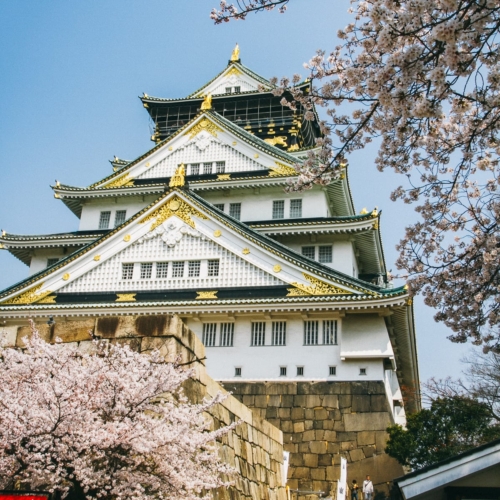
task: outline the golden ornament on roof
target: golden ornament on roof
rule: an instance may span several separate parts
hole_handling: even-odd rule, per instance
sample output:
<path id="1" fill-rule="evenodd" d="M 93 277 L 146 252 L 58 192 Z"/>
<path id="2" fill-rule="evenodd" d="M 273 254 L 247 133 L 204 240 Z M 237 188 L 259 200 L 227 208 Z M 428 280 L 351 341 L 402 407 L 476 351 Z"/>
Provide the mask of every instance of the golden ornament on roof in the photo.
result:
<path id="1" fill-rule="evenodd" d="M 240 60 L 240 51 L 238 42 L 232 52 L 230 61 L 235 61 L 235 62 Z"/>
<path id="2" fill-rule="evenodd" d="M 208 110 L 212 109 L 212 96 L 209 92 L 206 96 L 205 94 L 204 100 L 201 106 L 201 110 Z"/>
<path id="3" fill-rule="evenodd" d="M 185 185 L 185 166 L 184 164 L 180 164 L 176 170 L 174 176 L 172 176 L 170 180 L 169 187 L 181 187 Z"/>

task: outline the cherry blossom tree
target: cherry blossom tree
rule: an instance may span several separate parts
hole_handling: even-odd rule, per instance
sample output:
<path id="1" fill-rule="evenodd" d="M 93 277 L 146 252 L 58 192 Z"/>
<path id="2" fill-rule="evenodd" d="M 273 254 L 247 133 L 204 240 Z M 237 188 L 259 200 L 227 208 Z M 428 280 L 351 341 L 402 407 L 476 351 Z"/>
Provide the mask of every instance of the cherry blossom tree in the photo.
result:
<path id="1" fill-rule="evenodd" d="M 23 350 L 0 346 L 0 489 L 26 488 L 51 491 L 63 497 L 79 499 L 190 499 L 209 498 L 208 490 L 227 485 L 232 469 L 218 459 L 215 441 L 235 425 L 212 431 L 205 412 L 222 400 L 222 395 L 198 404 L 191 404 L 183 394 L 182 386 L 193 374 L 192 370 L 184 370 L 176 364 L 165 362 L 158 351 L 146 355 L 135 352 L 128 348 L 96 341 L 86 349 L 70 344 L 46 344 L 35 330 Z"/>
<path id="2" fill-rule="evenodd" d="M 308 158 L 297 167 L 299 178 L 290 190 L 308 189 L 315 183 L 327 183 L 338 176 L 350 153 L 363 148 L 374 140 L 378 146 L 376 164 L 379 170 L 391 169 L 406 176 L 407 180 L 393 191 L 392 198 L 416 205 L 416 222 L 408 226 L 399 247 L 398 267 L 405 272 L 411 294 L 422 292 L 427 304 L 439 310 L 435 317 L 453 329 L 452 341 L 482 344 L 484 351 L 500 352 L 499 202 L 500 106 L 500 74 L 498 36 L 500 24 L 500 3 L 496 0 L 351 0 L 352 23 L 338 32 L 339 41 L 332 51 L 319 50 L 305 66 L 312 87 L 307 93 L 297 86 L 302 77 L 274 79 L 276 96 L 289 91 L 293 98 L 281 102 L 291 107 L 303 106 L 306 119 L 314 120 L 313 105 L 326 107 L 328 119 L 319 123 L 326 136 L 318 141 L 319 150 L 310 152 Z M 223 1 L 210 15 L 216 23 L 245 19 L 249 13 L 279 8 L 282 13 L 292 3 L 288 0 L 240 0 L 234 4 Z"/>

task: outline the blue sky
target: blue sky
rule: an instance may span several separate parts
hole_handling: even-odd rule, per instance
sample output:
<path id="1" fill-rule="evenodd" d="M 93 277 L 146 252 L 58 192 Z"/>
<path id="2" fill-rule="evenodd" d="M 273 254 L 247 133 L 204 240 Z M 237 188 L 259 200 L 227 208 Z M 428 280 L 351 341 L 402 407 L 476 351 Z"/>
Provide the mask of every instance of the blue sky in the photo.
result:
<path id="1" fill-rule="evenodd" d="M 209 18 L 210 9 L 218 4 L 216 0 L 163 1 L 153 0 L 48 1 L 19 0 L 0 2 L 0 178 L 1 182 L 0 227 L 13 234 L 43 234 L 77 229 L 77 219 L 59 200 L 55 200 L 49 187 L 56 179 L 69 185 L 86 186 L 111 173 L 110 159 L 115 155 L 132 160 L 151 147 L 148 116 L 137 97 L 144 92 L 158 97 L 183 97 L 198 88 L 225 67 L 235 43 L 240 43 L 242 63 L 266 77 L 306 73 L 302 66 L 318 48 L 331 49 L 337 44 L 335 33 L 350 21 L 348 0 L 294 0 L 285 16 L 274 12 L 250 16 L 246 21 L 215 26 Z M 373 165 L 374 149 L 354 155 L 350 160 L 350 181 L 357 209 L 378 207 L 383 210 L 382 231 L 388 265 L 395 271 L 396 245 L 406 225 L 414 217 L 412 208 L 389 201 L 390 191 L 404 180 L 390 173 L 378 173 Z M 432 321 L 433 312 L 417 298 L 415 308 L 421 381 L 432 377 L 460 376 L 460 358 L 468 352 L 469 346 L 452 344 L 446 337 L 452 333 L 445 327 Z M 5 251 L 0 251 L 0 288 L 4 288 L 27 276 L 27 267 Z"/>

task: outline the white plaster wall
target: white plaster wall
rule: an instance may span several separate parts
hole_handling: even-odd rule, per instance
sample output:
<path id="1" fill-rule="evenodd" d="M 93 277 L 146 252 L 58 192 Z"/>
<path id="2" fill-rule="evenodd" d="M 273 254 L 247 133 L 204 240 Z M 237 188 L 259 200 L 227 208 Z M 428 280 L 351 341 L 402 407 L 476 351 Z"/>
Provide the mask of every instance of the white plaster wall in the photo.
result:
<path id="1" fill-rule="evenodd" d="M 67 256 L 77 249 L 74 247 L 68 247 L 65 253 L 63 248 L 59 247 L 60 248 L 47 248 L 35 249 L 31 260 L 29 274 L 32 275 L 43 270 L 47 268 L 47 262 L 49 258 L 56 258 L 61 259 Z"/>
<path id="2" fill-rule="evenodd" d="M 348 275 L 353 276 L 353 269 L 356 269 L 355 258 L 351 241 L 347 240 L 337 240 L 335 243 L 333 255 L 333 268 Z"/>

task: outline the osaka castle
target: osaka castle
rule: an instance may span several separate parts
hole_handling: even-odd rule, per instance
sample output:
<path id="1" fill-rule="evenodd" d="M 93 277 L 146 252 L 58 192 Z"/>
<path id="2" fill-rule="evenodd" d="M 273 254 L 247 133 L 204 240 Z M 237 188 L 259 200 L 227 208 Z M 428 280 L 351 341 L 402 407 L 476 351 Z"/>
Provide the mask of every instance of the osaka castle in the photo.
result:
<path id="1" fill-rule="evenodd" d="M 298 176 L 295 166 L 315 145 L 321 134 L 317 121 L 305 120 L 301 106 L 295 110 L 282 106 L 272 83 L 243 65 L 236 47 L 227 65 L 210 81 L 184 98 L 153 97 L 145 93 L 140 99 L 151 120 L 153 147 L 134 160 L 112 159 L 110 171 L 87 187 L 70 186 L 62 181 L 52 186 L 54 197 L 76 216 L 74 232 L 40 235 L 1 234 L 0 246 L 29 267 L 27 278 L 0 292 L 0 317 L 6 326 L 25 324 L 30 317 L 41 323 L 110 316 L 177 314 L 205 345 L 207 371 L 213 379 L 227 384 L 273 382 L 382 383 L 392 422 L 404 422 L 405 411 L 415 410 L 419 382 L 412 302 L 405 287 L 393 287 L 388 278 L 381 237 L 381 214 L 375 210 L 355 211 L 346 165 L 341 176 L 326 186 L 315 185 L 305 192 L 284 191 Z M 303 81 L 299 86 L 307 93 L 311 82 Z"/>

